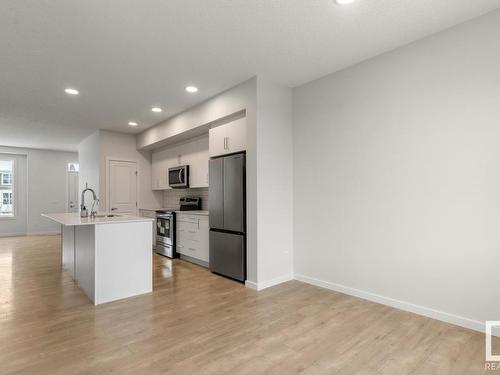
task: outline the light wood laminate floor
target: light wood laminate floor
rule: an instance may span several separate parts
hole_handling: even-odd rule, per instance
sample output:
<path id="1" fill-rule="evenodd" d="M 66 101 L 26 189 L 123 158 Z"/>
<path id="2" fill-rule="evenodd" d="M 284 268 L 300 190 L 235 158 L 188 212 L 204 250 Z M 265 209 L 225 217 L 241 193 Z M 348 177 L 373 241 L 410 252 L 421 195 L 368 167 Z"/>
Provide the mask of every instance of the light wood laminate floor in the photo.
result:
<path id="1" fill-rule="evenodd" d="M 161 256 L 154 256 L 154 293 L 94 307 L 83 293 L 60 268 L 60 238 L 56 236 L 0 238 L 0 374 L 11 374 L 220 374 L 466 374 L 495 373 L 484 371 L 484 335 L 465 329 L 352 297 L 293 281 L 258 293 L 240 284 L 212 274 L 203 268 L 178 260 L 171 262 Z"/>

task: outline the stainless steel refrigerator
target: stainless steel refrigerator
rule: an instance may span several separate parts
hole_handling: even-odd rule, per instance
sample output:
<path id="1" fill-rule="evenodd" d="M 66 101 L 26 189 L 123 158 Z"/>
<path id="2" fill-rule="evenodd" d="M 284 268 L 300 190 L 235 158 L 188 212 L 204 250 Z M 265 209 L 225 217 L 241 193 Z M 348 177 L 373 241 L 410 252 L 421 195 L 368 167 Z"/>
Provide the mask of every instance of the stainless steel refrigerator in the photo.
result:
<path id="1" fill-rule="evenodd" d="M 244 152 L 232 155 L 210 159 L 209 166 L 209 223 L 210 227 L 209 254 L 209 267 L 212 272 L 241 281 L 245 281 L 246 275 L 246 161 Z"/>

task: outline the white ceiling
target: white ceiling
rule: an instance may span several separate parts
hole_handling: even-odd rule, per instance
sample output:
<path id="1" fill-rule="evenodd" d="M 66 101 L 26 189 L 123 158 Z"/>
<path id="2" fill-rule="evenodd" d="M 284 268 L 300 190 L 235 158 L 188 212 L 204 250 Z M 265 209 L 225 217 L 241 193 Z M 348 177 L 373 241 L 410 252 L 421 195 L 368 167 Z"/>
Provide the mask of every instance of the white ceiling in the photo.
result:
<path id="1" fill-rule="evenodd" d="M 79 141 L 98 128 L 120 131 L 138 132 L 256 74 L 261 74 L 280 83 L 293 87 L 309 81 L 488 12 L 500 6 L 500 0 L 358 0 L 353 5 L 339 6 L 331 0 L 38 0 L 0 1 L 0 144 L 5 145 L 75 150 Z M 71 98 L 62 91 L 68 86 L 78 88 L 82 94 Z M 200 92 L 194 95 L 184 92 L 187 83 L 199 86 Z M 161 114 L 152 114 L 151 105 L 160 105 L 167 110 Z M 135 129 L 126 126 L 131 119 L 142 125 Z"/>

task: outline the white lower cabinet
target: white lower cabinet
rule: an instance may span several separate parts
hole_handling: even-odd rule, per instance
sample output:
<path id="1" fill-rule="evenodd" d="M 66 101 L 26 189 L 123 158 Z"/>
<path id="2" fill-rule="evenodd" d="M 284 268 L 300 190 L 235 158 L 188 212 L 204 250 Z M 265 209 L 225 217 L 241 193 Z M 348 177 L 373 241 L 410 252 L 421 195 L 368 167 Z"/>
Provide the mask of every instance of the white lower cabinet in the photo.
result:
<path id="1" fill-rule="evenodd" d="M 176 246 L 177 252 L 200 262 L 195 262 L 208 267 L 209 257 L 209 231 L 208 216 L 204 215 L 198 215 L 182 213 L 178 213 L 176 217 Z"/>
<path id="2" fill-rule="evenodd" d="M 156 211 L 148 209 L 139 209 L 139 215 L 142 217 L 146 217 L 150 218 L 155 219 L 155 222 L 153 222 L 152 239 L 153 249 L 157 248 L 156 247 Z"/>

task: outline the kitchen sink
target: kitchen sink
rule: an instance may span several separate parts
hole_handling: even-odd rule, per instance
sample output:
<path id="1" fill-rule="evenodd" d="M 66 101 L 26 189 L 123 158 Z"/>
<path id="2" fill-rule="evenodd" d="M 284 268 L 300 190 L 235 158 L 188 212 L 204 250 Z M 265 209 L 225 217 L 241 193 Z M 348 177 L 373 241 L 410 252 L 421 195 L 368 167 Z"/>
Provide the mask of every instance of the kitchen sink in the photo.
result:
<path id="1" fill-rule="evenodd" d="M 98 214 L 94 216 L 96 217 L 94 218 L 107 218 L 120 217 L 120 215 L 112 214 Z"/>

